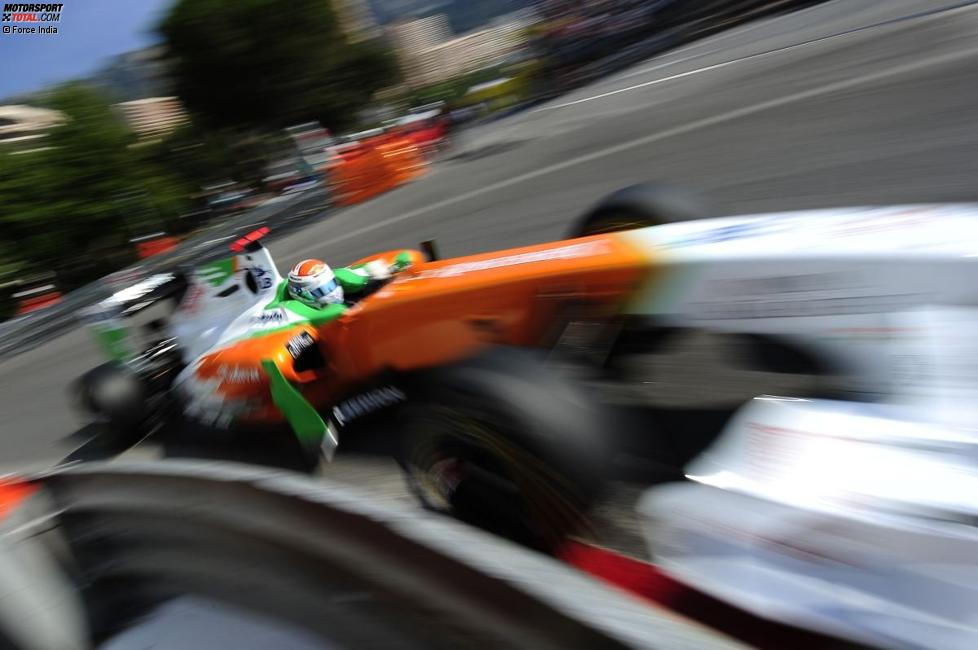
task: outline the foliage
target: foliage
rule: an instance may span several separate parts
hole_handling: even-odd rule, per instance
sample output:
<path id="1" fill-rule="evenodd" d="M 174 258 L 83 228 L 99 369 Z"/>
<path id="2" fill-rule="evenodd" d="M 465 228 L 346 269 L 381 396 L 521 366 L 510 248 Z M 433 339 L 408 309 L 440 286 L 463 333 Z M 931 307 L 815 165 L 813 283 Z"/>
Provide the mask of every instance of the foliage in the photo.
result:
<path id="1" fill-rule="evenodd" d="M 356 111 L 363 107 L 377 90 L 397 81 L 397 67 L 394 55 L 374 42 L 348 44 L 330 3 L 320 0 L 178 0 L 159 27 L 167 45 L 176 94 L 209 127 L 269 130 L 315 120 L 337 131 L 354 122 Z"/>
<path id="2" fill-rule="evenodd" d="M 64 114 L 64 122 L 50 131 L 44 141 L 45 149 L 19 154 L 0 153 L 0 200 L 5 208 L 0 215 L 0 226 L 8 251 L 7 263 L 20 263 L 30 271 L 56 272 L 62 289 L 72 288 L 121 266 L 133 258 L 129 238 L 159 230 L 182 209 L 184 192 L 180 182 L 160 168 L 143 165 L 131 146 L 135 138 L 100 95 L 82 84 L 70 83 L 52 92 L 47 103 Z"/>
<path id="3" fill-rule="evenodd" d="M 172 170 L 185 185 L 187 193 L 193 193 L 200 186 L 224 180 L 227 175 L 224 171 L 233 160 L 225 146 L 225 140 L 219 134 L 204 132 L 192 124 L 188 123 L 179 127 L 159 140 L 145 144 L 139 148 L 138 155 L 147 166 L 160 167 Z"/>
<path id="4" fill-rule="evenodd" d="M 141 147 L 141 156 L 147 165 L 174 173 L 182 184 L 185 194 L 197 194 L 202 187 L 232 181 L 259 188 L 268 166 L 276 158 L 292 152 L 294 146 L 281 133 L 269 134 L 237 133 L 226 130 L 206 131 L 193 124 L 186 124 L 157 142 Z"/>
<path id="5" fill-rule="evenodd" d="M 515 65 L 500 65 L 485 68 L 410 92 L 404 100 L 409 104 L 415 106 L 437 101 L 447 101 L 451 107 L 462 107 L 485 101 L 500 99 L 504 95 L 520 100 L 528 98 L 530 86 L 538 73 L 538 66 L 534 61 Z M 467 95 L 468 91 L 475 85 L 497 80 L 502 78 L 509 78 L 510 82 L 476 96 Z"/>
<path id="6" fill-rule="evenodd" d="M 338 131 L 351 123 L 377 90 L 397 81 L 397 65 L 393 54 L 376 42 L 348 43 L 329 3 L 322 0 L 178 0 L 159 28 L 166 40 L 168 56 L 164 62 L 173 76 L 172 86 L 194 117 L 194 122 L 154 143 L 139 142 L 96 89 L 73 82 L 44 93 L 38 101 L 64 114 L 64 122 L 47 133 L 40 150 L 16 154 L 0 148 L 0 233 L 0 285 L 16 274 L 55 273 L 60 290 L 69 290 L 135 261 L 131 238 L 173 229 L 206 185 L 231 180 L 258 187 L 270 161 L 293 153 L 293 146 L 278 128 L 315 120 Z"/>
<path id="7" fill-rule="evenodd" d="M 12 316 L 16 308 L 16 306 L 11 296 L 13 289 L 11 282 L 16 279 L 21 266 L 12 251 L 13 245 L 9 242 L 0 243 L 0 321 Z"/>
<path id="8" fill-rule="evenodd" d="M 447 80 L 411 91 L 405 99 L 410 105 L 419 105 L 437 101 L 446 101 L 450 103 L 462 98 L 471 86 L 496 79 L 504 75 L 503 66 L 492 66 L 454 77 Z"/>

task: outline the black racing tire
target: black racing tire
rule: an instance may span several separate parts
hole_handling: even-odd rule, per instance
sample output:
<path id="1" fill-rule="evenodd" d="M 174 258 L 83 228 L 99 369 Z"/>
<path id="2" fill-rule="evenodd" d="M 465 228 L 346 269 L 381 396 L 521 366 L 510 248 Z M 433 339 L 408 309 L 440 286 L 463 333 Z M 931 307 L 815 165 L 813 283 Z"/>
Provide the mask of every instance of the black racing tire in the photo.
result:
<path id="1" fill-rule="evenodd" d="M 685 189 L 658 183 L 643 183 L 624 188 L 613 193 L 597 204 L 572 227 L 569 238 L 624 231 L 675 222 L 699 219 L 714 216 L 714 212 L 700 196 Z"/>
<path id="2" fill-rule="evenodd" d="M 99 437 L 104 445 L 122 450 L 134 444 L 145 435 L 145 424 L 148 414 L 146 387 L 136 374 L 123 364 L 109 361 L 89 371 L 76 380 L 73 387 L 76 401 L 81 410 L 94 417 L 98 425 Z"/>
<path id="3" fill-rule="evenodd" d="M 527 351 L 509 348 L 497 348 L 466 362 L 413 375 L 408 399 L 399 416 L 402 430 L 400 459 L 409 487 L 423 506 L 545 552 L 553 552 L 568 535 L 587 530 L 587 512 L 601 492 L 609 463 L 610 451 L 601 429 L 604 420 L 597 408 L 569 382 L 547 369 L 539 359 Z"/>

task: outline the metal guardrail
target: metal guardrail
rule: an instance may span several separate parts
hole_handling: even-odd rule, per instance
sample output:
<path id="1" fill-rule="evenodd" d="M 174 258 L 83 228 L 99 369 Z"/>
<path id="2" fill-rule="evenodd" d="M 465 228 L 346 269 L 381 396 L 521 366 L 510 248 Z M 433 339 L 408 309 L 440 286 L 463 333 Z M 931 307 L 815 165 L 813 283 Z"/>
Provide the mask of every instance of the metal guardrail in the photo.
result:
<path id="1" fill-rule="evenodd" d="M 328 192 L 319 187 L 290 196 L 279 197 L 211 227 L 182 242 L 175 250 L 149 259 L 135 266 L 124 269 L 118 273 L 132 273 L 136 279 L 190 265 L 196 265 L 222 256 L 227 252 L 226 243 L 238 235 L 262 226 L 269 226 L 279 236 L 301 225 L 313 215 L 320 214 L 330 207 Z M 71 292 L 56 304 L 33 313 L 0 323 L 0 358 L 12 356 L 39 346 L 66 332 L 77 323 L 76 314 L 82 309 L 108 297 L 115 290 L 103 279 Z"/>

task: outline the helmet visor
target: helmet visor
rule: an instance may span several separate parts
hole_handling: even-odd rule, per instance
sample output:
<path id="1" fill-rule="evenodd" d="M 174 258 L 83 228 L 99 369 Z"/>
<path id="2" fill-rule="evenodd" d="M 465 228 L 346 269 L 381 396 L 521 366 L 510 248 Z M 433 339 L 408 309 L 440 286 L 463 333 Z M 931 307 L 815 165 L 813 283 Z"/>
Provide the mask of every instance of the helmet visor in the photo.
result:
<path id="1" fill-rule="evenodd" d="M 310 288 L 292 285 L 293 293 L 306 300 L 314 302 L 318 302 L 339 287 L 335 277 L 319 286 Z"/>
<path id="2" fill-rule="evenodd" d="M 308 294 L 314 299 L 318 299 L 324 297 L 338 287 L 338 284 L 335 278 L 328 282 L 315 288 L 308 290 Z"/>

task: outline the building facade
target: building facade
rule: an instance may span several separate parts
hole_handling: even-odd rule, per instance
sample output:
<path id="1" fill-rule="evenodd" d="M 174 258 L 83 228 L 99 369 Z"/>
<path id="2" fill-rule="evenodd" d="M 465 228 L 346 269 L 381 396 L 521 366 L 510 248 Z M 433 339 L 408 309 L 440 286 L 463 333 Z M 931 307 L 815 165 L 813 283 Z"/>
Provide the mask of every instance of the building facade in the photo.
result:
<path id="1" fill-rule="evenodd" d="M 59 111 L 31 106 L 23 105 L 5 105 L 0 107 L 0 152 L 7 153 L 24 153 L 45 148 L 49 146 L 46 139 L 49 131 L 64 122 L 65 118 Z"/>
<path id="2" fill-rule="evenodd" d="M 188 119 L 182 106 L 177 97 L 151 97 L 120 103 L 115 105 L 121 112 L 128 124 L 140 139 L 148 139 L 160 137 L 172 131 Z"/>
<path id="3" fill-rule="evenodd" d="M 447 16 L 442 13 L 427 17 L 408 21 L 401 21 L 388 27 L 388 35 L 398 57 L 406 83 L 411 86 L 425 85 L 431 69 L 434 64 L 432 58 L 427 54 L 431 49 L 452 39 L 453 35 Z"/>
<path id="4" fill-rule="evenodd" d="M 373 12 L 367 0 L 333 0 L 332 4 L 336 12 L 343 31 L 351 43 L 355 43 L 379 37 L 381 32 Z"/>
<path id="5" fill-rule="evenodd" d="M 431 48 L 421 56 L 430 64 L 426 69 L 427 83 L 435 83 L 495 64 L 508 55 L 521 44 L 525 23 L 511 20 L 499 22 L 483 29 L 467 33 Z"/>
<path id="6" fill-rule="evenodd" d="M 498 62 L 520 46 L 524 30 L 529 26 L 531 19 L 529 14 L 523 13 L 501 18 L 484 28 L 457 36 L 453 36 L 447 16 L 437 15 L 397 24 L 390 28 L 391 39 L 400 60 L 406 83 L 414 88 L 434 84 Z"/>

